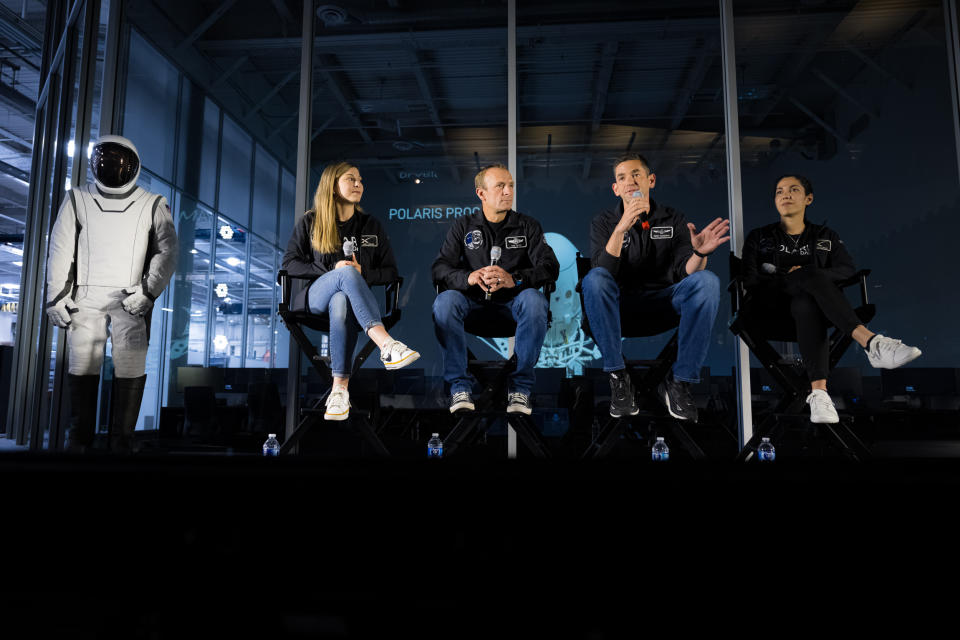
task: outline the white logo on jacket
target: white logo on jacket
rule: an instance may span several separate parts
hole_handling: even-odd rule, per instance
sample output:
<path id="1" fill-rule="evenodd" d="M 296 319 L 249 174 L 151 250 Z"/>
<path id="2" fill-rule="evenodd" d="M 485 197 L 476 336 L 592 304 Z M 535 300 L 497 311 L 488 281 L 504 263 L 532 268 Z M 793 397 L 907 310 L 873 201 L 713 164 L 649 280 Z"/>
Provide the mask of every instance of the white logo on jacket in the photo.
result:
<path id="1" fill-rule="evenodd" d="M 483 244 L 483 238 L 481 230 L 474 230 L 472 231 L 468 231 L 464 237 L 464 244 L 468 249 L 475 250 L 480 248 Z"/>
<path id="2" fill-rule="evenodd" d="M 527 240 L 526 236 L 515 236 L 513 237 L 507 237 L 505 240 L 507 250 L 508 249 L 519 249 L 527 247 Z"/>
<path id="3" fill-rule="evenodd" d="M 829 240 L 822 240 L 817 240 L 816 250 L 826 251 L 830 252 L 832 249 L 832 242 Z"/>
<path id="4" fill-rule="evenodd" d="M 652 240 L 669 239 L 673 239 L 673 227 L 652 227 L 651 230 L 650 237 Z"/>
<path id="5" fill-rule="evenodd" d="M 361 235 L 361 247 L 378 247 L 378 235 Z"/>

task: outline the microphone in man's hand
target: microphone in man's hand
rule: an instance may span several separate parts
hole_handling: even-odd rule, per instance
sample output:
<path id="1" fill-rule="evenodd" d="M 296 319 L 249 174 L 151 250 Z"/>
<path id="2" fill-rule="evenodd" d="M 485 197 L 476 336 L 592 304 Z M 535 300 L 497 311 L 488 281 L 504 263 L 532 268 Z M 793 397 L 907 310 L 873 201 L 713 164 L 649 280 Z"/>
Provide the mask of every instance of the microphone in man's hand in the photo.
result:
<path id="1" fill-rule="evenodd" d="M 641 229 L 648 230 L 650 227 L 648 220 L 650 214 L 649 210 L 640 214 Z M 637 198 L 645 196 L 641 190 L 637 190 L 633 192 L 632 197 Z"/>
<path id="2" fill-rule="evenodd" d="M 777 273 L 777 268 L 774 264 L 768 263 L 761 263 L 761 270 L 766 274 L 773 275 Z"/>
<path id="3" fill-rule="evenodd" d="M 343 252 L 347 260 L 350 260 L 353 256 L 356 250 L 356 245 L 352 239 L 348 238 L 344 240 L 343 247 Z"/>
<path id="4" fill-rule="evenodd" d="M 491 259 L 490 266 L 495 266 L 501 257 L 502 251 L 501 247 L 497 246 L 491 247 L 490 256 Z M 491 292 L 488 290 L 485 294 L 485 300 L 491 300 Z"/>

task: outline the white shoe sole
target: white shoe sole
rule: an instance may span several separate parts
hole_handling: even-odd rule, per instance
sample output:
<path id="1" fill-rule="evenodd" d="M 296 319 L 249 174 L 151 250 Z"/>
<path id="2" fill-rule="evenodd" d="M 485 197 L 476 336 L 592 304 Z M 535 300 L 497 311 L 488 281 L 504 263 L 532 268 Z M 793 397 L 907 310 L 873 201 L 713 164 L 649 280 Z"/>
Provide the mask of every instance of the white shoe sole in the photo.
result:
<path id="1" fill-rule="evenodd" d="M 533 413 L 531 408 L 515 406 L 508 406 L 506 410 L 507 414 L 517 414 L 530 415 Z"/>
<path id="2" fill-rule="evenodd" d="M 819 419 L 815 420 L 811 414 L 810 422 L 816 424 L 835 424 L 839 423 L 839 416 L 835 419 L 831 418 L 825 419 Z"/>
<path id="3" fill-rule="evenodd" d="M 327 410 L 324 415 L 324 419 L 330 421 L 342 421 L 348 419 L 350 407 L 349 404 L 345 412 L 339 413 L 331 413 Z"/>
<path id="4" fill-rule="evenodd" d="M 472 403 L 459 403 L 450 407 L 450 413 L 452 414 L 461 411 L 474 411 L 476 406 Z"/>
<path id="5" fill-rule="evenodd" d="M 410 364 L 419 359 L 420 355 L 417 351 L 413 351 L 405 357 L 397 362 L 385 363 L 384 365 L 386 370 L 394 370 L 402 368 Z"/>
<path id="6" fill-rule="evenodd" d="M 870 363 L 874 368 L 882 369 L 886 369 L 890 370 L 898 368 L 918 358 L 922 353 L 921 349 L 915 348 L 915 351 L 906 359 L 898 363 L 895 363 L 891 365 L 880 364 L 876 364 Z"/>
<path id="7" fill-rule="evenodd" d="M 638 407 L 633 410 L 627 413 L 615 413 L 611 410 L 609 411 L 609 415 L 614 418 L 622 418 L 628 416 L 634 416 L 639 414 L 639 409 Z"/>
<path id="8" fill-rule="evenodd" d="M 674 418 L 678 420 L 694 423 L 696 422 L 690 418 L 678 415 L 672 411 L 671 407 L 668 393 L 664 391 L 663 394 L 665 407 L 670 415 Z"/>

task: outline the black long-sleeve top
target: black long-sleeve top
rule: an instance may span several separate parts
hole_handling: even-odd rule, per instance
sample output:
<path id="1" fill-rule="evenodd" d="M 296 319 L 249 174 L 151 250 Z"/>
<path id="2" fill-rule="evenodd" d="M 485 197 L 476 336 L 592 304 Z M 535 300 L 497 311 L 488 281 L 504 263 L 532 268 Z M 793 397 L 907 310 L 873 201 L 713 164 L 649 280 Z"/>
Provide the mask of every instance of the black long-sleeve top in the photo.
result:
<path id="1" fill-rule="evenodd" d="M 810 256 L 810 263 L 803 268 L 816 268 L 836 283 L 848 278 L 856 272 L 854 261 L 837 233 L 828 227 L 807 222 L 804 230 L 796 242 L 783 231 L 779 221 L 753 230 L 748 235 L 744 244 L 742 261 L 744 286 L 748 289 L 762 287 L 781 287 L 788 276 L 786 267 L 782 264 L 794 256 Z"/>
<path id="2" fill-rule="evenodd" d="M 471 272 L 490 265 L 490 249 L 494 246 L 501 246 L 502 253 L 498 265 L 510 274 L 515 280 L 519 278 L 522 282 L 521 286 L 500 289 L 492 294 L 491 300 L 497 302 L 509 301 L 525 288 L 538 288 L 549 282 L 555 282 L 559 274 L 559 263 L 551 247 L 546 243 L 540 223 L 532 217 L 510 210 L 503 221 L 496 225 L 487 221 L 482 211 L 458 218 L 454 221 L 432 266 L 432 277 L 434 282 L 450 289 L 462 291 L 474 300 L 484 300 L 486 294 L 478 285 L 468 285 L 468 278 Z"/>
<path id="3" fill-rule="evenodd" d="M 361 274 L 368 285 L 384 285 L 396 280 L 398 276 L 397 264 L 386 232 L 379 220 L 363 211 L 356 211 L 350 219 L 337 225 L 340 238 L 337 251 L 332 253 L 322 253 L 315 250 L 311 243 L 311 232 L 315 215 L 312 210 L 306 212 L 297 222 L 282 260 L 282 268 L 292 275 L 318 277 L 334 269 L 337 262 L 346 259 L 342 249 L 343 240 L 350 237 L 355 243 L 357 260 L 361 266 Z M 307 287 L 303 287 L 290 306 L 294 309 L 306 308 Z"/>
<path id="4" fill-rule="evenodd" d="M 606 246 L 616 226 L 623 215 L 624 207 L 621 199 L 615 208 L 604 211 L 594 217 L 591 226 L 591 266 L 604 268 L 612 274 L 620 287 L 626 289 L 662 289 L 680 281 L 687 276 L 686 265 L 693 251 L 686 219 L 680 211 L 671 207 L 659 205 L 655 200 L 651 200 L 651 209 L 648 217 L 649 229 L 643 229 L 639 221 L 628 230 L 624 236 L 620 257 L 616 257 L 606 251 Z"/>

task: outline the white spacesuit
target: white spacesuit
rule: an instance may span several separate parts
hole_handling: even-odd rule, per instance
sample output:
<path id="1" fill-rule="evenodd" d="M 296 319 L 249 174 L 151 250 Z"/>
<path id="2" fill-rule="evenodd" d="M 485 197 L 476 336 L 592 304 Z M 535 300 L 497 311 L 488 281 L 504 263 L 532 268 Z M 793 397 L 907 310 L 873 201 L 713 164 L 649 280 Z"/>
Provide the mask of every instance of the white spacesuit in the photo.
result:
<path id="1" fill-rule="evenodd" d="M 154 301 L 168 284 L 175 268 L 178 251 L 176 234 L 169 207 L 164 197 L 135 186 L 140 172 L 140 159 L 132 142 L 120 136 L 104 135 L 94 144 L 89 165 L 95 183 L 72 188 L 64 199 L 50 236 L 47 272 L 47 313 L 52 323 L 67 329 L 71 415 L 70 450 L 82 450 L 93 442 L 99 377 L 107 336 L 111 337 L 114 372 L 111 418 L 111 449 L 120 452 L 130 451 L 130 438 L 137 422 L 144 388 L 150 311 Z"/>

